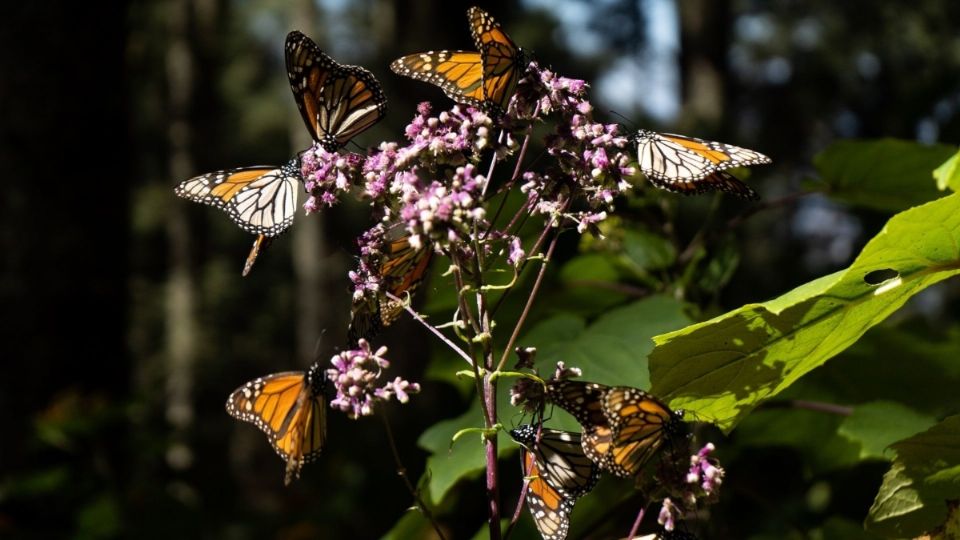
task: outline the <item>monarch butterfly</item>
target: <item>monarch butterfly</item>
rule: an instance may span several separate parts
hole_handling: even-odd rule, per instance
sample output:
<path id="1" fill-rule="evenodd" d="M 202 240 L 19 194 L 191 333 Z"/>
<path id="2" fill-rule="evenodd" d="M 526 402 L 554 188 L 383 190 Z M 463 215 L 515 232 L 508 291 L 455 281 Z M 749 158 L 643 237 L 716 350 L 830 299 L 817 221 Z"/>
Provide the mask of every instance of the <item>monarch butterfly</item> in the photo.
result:
<path id="1" fill-rule="evenodd" d="M 293 478 L 298 478 L 303 465 L 316 459 L 322 451 L 326 436 L 326 405 L 324 395 L 326 374 L 318 361 L 312 365 L 307 372 L 297 371 L 277 373 L 251 380 L 230 394 L 226 403 L 226 410 L 233 417 L 253 424 L 265 432 L 272 447 L 286 463 L 285 484 L 289 484 Z"/>
<path id="2" fill-rule="evenodd" d="M 351 310 L 351 320 L 348 331 L 348 342 L 354 346 L 360 338 L 369 339 L 376 334 L 384 327 L 393 323 L 404 309 L 404 303 L 388 297 L 385 292 L 402 299 L 406 296 L 414 293 L 424 279 L 433 254 L 430 249 L 423 247 L 418 250 L 411 246 L 409 235 L 387 242 L 379 269 L 379 275 L 381 279 L 381 293 L 375 302 L 365 300 L 354 304 Z"/>
<path id="3" fill-rule="evenodd" d="M 270 243 L 270 239 L 283 233 L 294 221 L 301 178 L 299 159 L 295 158 L 282 167 L 260 166 L 237 168 L 212 172 L 189 179 L 179 184 L 175 191 L 177 196 L 196 202 L 216 207 L 227 212 L 228 216 L 244 231 L 258 235 L 244 265 L 243 276 L 248 274 L 260 252 Z"/>
<path id="4" fill-rule="evenodd" d="M 639 167 L 652 183 L 660 188 L 689 195 L 714 190 L 728 192 L 745 199 L 759 199 L 757 193 L 725 170 L 730 168 L 770 163 L 770 158 L 755 151 L 727 144 L 672 134 L 664 134 L 640 129 L 634 138 L 637 145 Z"/>
<path id="5" fill-rule="evenodd" d="M 505 112 L 526 64 L 526 54 L 504 32 L 499 24 L 487 13 L 476 7 L 471 7 L 467 12 L 474 41 L 479 52 L 461 51 L 432 51 L 404 56 L 391 63 L 391 70 L 398 74 L 437 85 L 454 101 L 480 107 L 499 117 Z"/>
<path id="6" fill-rule="evenodd" d="M 584 454 L 605 470 L 619 477 L 632 477 L 639 473 L 666 441 L 674 440 L 683 430 L 683 411 L 670 411 L 668 406 L 647 392 L 632 387 L 611 387 L 598 384 L 567 380 L 548 382 L 546 390 L 547 399 L 573 415 L 583 427 L 582 445 Z"/>
<path id="7" fill-rule="evenodd" d="M 352 138 L 370 127 L 382 118 L 386 109 L 386 100 L 379 83 L 371 73 L 362 67 L 339 64 L 323 52 L 311 39 L 300 32 L 294 31 L 287 35 L 285 46 L 286 67 L 291 89 L 304 122 L 313 139 L 328 151 L 333 152 L 343 146 Z"/>
<path id="8" fill-rule="evenodd" d="M 523 425 L 510 432 L 515 441 L 523 445 L 521 460 L 524 476 L 530 479 L 526 496 L 527 505 L 538 529 L 545 540 L 561 540 L 566 537 L 569 527 L 569 516 L 577 499 L 589 492 L 599 480 L 600 471 L 596 464 L 584 455 L 581 444 L 581 437 L 578 433 L 542 428 L 539 443 L 537 439 L 536 428 L 530 425 Z"/>

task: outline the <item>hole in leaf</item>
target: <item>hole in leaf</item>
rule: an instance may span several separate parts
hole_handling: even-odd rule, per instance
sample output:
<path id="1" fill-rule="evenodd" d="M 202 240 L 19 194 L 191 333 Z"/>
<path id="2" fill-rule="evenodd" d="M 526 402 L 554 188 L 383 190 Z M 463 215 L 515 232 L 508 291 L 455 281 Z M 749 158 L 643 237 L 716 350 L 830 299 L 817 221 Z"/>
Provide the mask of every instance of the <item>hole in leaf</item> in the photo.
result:
<path id="1" fill-rule="evenodd" d="M 872 271 L 866 274 L 863 279 L 869 285 L 877 285 L 896 278 L 900 275 L 896 270 L 889 268 Z"/>

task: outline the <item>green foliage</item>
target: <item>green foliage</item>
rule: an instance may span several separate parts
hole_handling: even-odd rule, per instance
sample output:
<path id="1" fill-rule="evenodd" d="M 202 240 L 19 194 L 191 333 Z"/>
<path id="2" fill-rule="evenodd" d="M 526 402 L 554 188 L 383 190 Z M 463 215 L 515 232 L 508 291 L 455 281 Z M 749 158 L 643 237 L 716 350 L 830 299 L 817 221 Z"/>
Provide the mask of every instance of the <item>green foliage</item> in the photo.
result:
<path id="1" fill-rule="evenodd" d="M 650 368 L 654 392 L 670 401 L 670 405 L 691 410 L 729 431 L 759 403 L 778 394 L 802 376 L 854 343 L 868 329 L 886 318 L 919 291 L 960 271 L 960 195 L 952 195 L 894 216 L 877 236 L 871 240 L 848 269 L 812 281 L 768 302 L 747 305 L 711 320 L 656 337 L 656 347 L 650 357 Z M 873 280 L 878 270 L 894 270 L 898 277 L 881 281 Z"/>
<path id="2" fill-rule="evenodd" d="M 942 163 L 955 152 L 955 148 L 948 145 L 922 145 L 915 142 L 891 139 L 866 141 L 841 141 L 833 144 L 814 158 L 814 163 L 824 185 L 812 184 L 810 188 L 822 188 L 834 199 L 854 205 L 888 211 L 898 211 L 936 199 L 941 195 L 929 178 L 929 172 Z"/>
<path id="3" fill-rule="evenodd" d="M 462 430 L 480 427 L 483 423 L 479 402 L 475 401 L 464 414 L 456 418 L 440 422 L 427 429 L 417 441 L 420 446 L 432 454 L 427 460 L 428 485 L 430 497 L 426 504 L 437 504 L 459 480 L 476 477 L 485 468 L 485 448 L 478 435 L 466 434 L 453 443 L 454 436 Z M 502 431 L 497 434 L 499 456 L 507 455 L 517 450 L 509 435 Z M 509 385 L 505 379 L 498 387 L 498 407 L 502 410 L 510 404 L 505 392 Z"/>
<path id="4" fill-rule="evenodd" d="M 936 181 L 937 188 L 942 191 L 948 189 L 955 192 L 960 191 L 960 152 L 958 152 L 933 171 L 933 176 Z"/>
<path id="5" fill-rule="evenodd" d="M 891 468 L 884 477 L 883 483 L 871 509 L 866 524 L 867 530 L 888 536 L 918 536 L 932 530 L 945 522 L 948 515 L 947 501 L 960 499 L 960 416 L 951 416 L 924 432 L 896 443 L 892 446 L 897 455 Z"/>
<path id="6" fill-rule="evenodd" d="M 666 296 L 654 296 L 607 312 L 589 325 L 581 318 L 570 315 L 560 315 L 538 324 L 520 342 L 526 346 L 538 347 L 537 366 L 543 376 L 550 376 L 559 360 L 582 369 L 584 380 L 613 385 L 626 385 L 649 389 L 650 383 L 646 359 L 653 347 L 652 337 L 665 331 L 681 327 L 689 322 L 682 303 Z"/>
<path id="7" fill-rule="evenodd" d="M 890 459 L 893 454 L 887 450 L 892 443 L 926 429 L 935 424 L 935 419 L 929 415 L 921 414 L 899 403 L 879 401 L 861 405 L 855 408 L 852 414 L 844 420 L 837 432 L 860 446 L 859 458 Z"/>

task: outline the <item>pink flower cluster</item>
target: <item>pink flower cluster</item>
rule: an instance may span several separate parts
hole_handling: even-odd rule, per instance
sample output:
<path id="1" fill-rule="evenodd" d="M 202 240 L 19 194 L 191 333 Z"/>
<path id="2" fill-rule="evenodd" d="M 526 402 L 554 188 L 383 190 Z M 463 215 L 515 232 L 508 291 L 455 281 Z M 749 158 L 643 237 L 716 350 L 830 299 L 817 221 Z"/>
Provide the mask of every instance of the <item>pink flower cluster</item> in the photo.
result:
<path id="1" fill-rule="evenodd" d="M 388 350 L 384 346 L 373 352 L 367 340 L 359 339 L 358 349 L 344 351 L 330 359 L 334 368 L 327 370 L 328 379 L 332 381 L 337 393 L 329 405 L 347 413 L 349 417 L 354 419 L 372 415 L 377 402 L 385 402 L 394 397 L 403 404 L 409 400 L 409 394 L 420 392 L 419 384 L 409 382 L 399 377 L 381 386 L 377 386 L 383 370 L 389 368 L 389 362 L 384 356 Z"/>

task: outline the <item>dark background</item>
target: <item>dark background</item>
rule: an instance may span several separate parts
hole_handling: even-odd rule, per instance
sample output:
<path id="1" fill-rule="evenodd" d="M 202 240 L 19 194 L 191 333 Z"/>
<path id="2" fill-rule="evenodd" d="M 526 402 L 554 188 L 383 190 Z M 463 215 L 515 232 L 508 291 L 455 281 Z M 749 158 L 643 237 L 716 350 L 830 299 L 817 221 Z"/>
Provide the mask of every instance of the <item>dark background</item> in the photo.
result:
<path id="1" fill-rule="evenodd" d="M 4 173 L 0 212 L 3 371 L 0 387 L 0 537 L 376 538 L 387 532 L 411 503 L 385 447 L 382 426 L 372 418 L 354 423 L 332 414 L 330 447 L 292 488 L 282 487 L 282 466 L 256 429 L 229 419 L 222 404 L 232 389 L 261 374 L 303 368 L 343 346 L 354 235 L 366 226 L 365 208 L 348 204 L 298 221 L 261 259 L 249 279 L 239 275 L 251 239 L 216 211 L 174 198 L 173 186 L 192 175 L 233 166 L 283 162 L 310 143 L 291 98 L 282 63 L 285 32 L 300 28 L 341 62 L 364 64 L 381 80 L 391 105 L 388 118 L 357 139 L 363 146 L 397 138 L 420 100 L 448 103 L 437 88 L 393 76 L 387 64 L 401 54 L 440 48 L 471 48 L 463 2 L 366 0 L 356 2 L 172 0 L 161 2 L 24 2 L 7 5 L 0 27 L 0 168 Z M 949 0 L 869 1 L 566 0 L 482 3 L 518 42 L 559 73 L 592 82 L 599 117 L 617 122 L 610 109 L 638 124 L 758 148 L 775 163 L 749 180 L 768 200 L 790 195 L 812 174 L 811 157 L 834 140 L 852 137 L 889 137 L 955 143 L 960 137 L 959 5 Z M 743 260 L 729 287 L 706 307 L 717 312 L 773 296 L 845 265 L 887 216 L 837 206 L 819 195 L 758 215 L 738 231 Z M 789 470 L 782 485 L 749 485 L 746 504 L 724 506 L 727 537 L 806 531 L 826 518 L 802 510 L 751 521 L 765 506 L 752 502 L 783 492 L 782 508 L 801 506 L 814 482 L 799 454 L 742 452 L 732 466 L 747 478 L 765 468 Z M 410 406 L 391 410 L 401 451 L 415 478 L 422 472 L 424 454 L 414 442 L 426 426 L 461 412 L 468 400 L 451 385 L 428 381 Z M 863 519 L 884 468 L 876 464 L 828 480 L 848 486 L 829 512 L 855 521 Z M 433 343 L 421 330 L 403 322 L 385 338 L 402 373 L 421 381 Z M 439 511 L 456 538 L 478 530 L 484 513 L 478 486 L 466 486 Z M 955 301 L 924 310 L 919 325 L 943 326 L 955 320 Z M 743 209 L 743 203 L 724 201 L 724 212 Z"/>

